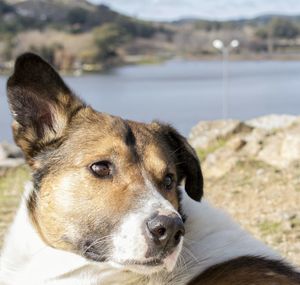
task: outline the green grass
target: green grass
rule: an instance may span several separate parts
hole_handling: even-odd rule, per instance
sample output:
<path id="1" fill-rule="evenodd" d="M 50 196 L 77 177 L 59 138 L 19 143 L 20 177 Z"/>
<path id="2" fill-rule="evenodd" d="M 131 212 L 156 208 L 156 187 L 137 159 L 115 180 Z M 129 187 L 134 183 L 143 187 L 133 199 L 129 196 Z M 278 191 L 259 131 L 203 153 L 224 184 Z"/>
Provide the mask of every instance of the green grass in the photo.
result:
<path id="1" fill-rule="evenodd" d="M 0 176 L 0 248 L 3 241 L 3 237 L 9 224 L 10 224 L 12 220 L 17 208 L 23 192 L 25 182 L 30 179 L 30 172 L 27 166 L 19 166 L 21 167 L 14 168 L 7 170 L 4 174 Z"/>
<path id="2" fill-rule="evenodd" d="M 255 158 L 251 159 L 251 158 L 247 160 L 244 160 L 246 161 L 241 160 L 237 162 L 237 167 L 241 169 L 251 169 L 255 171 L 258 169 L 270 170 L 273 169 L 275 170 L 275 168 L 269 165 L 262 161 L 256 160 Z"/>
<path id="3" fill-rule="evenodd" d="M 281 231 L 281 224 L 279 222 L 269 221 L 271 220 L 266 220 L 262 222 L 258 225 L 258 226 L 261 233 L 264 236 L 275 234 Z"/>
<path id="4" fill-rule="evenodd" d="M 20 167 L 9 169 L 1 176 L 0 177 L 0 202 L 1 202 L 8 197 L 14 196 L 21 193 L 22 189 L 23 191 L 24 182 L 30 179 L 30 174 L 29 170 L 27 166 L 20 166 Z"/>
<path id="5" fill-rule="evenodd" d="M 209 154 L 214 152 L 225 145 L 227 141 L 228 140 L 222 139 L 218 139 L 217 141 L 212 144 L 207 148 L 203 149 L 200 148 L 196 149 L 197 154 L 200 160 L 200 161 L 204 161 L 208 155 Z"/>

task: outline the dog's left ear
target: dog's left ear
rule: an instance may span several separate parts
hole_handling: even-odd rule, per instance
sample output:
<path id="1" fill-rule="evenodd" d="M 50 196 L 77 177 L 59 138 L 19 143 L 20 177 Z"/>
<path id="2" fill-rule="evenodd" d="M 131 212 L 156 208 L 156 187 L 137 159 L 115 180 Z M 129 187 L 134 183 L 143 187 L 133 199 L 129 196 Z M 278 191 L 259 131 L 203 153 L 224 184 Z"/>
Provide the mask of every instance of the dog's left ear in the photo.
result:
<path id="1" fill-rule="evenodd" d="M 175 129 L 170 126 L 166 125 L 161 125 L 161 131 L 166 139 L 171 148 L 172 152 L 172 156 L 174 156 L 176 165 L 178 178 L 180 182 L 185 178 L 185 189 L 188 195 L 193 199 L 197 201 L 200 201 L 203 195 L 203 177 L 201 169 L 199 160 L 197 154 L 184 137 L 178 133 Z"/>
<path id="2" fill-rule="evenodd" d="M 16 61 L 13 75 L 9 79 L 7 85 L 7 92 L 10 108 L 13 115 L 13 131 L 15 142 L 22 150 L 29 164 L 34 168 L 36 159 L 40 154 L 48 151 L 60 142 L 66 133 L 67 127 L 72 118 L 85 104 L 73 94 L 53 67 L 37 55 L 31 53 L 27 53 L 18 57 Z"/>

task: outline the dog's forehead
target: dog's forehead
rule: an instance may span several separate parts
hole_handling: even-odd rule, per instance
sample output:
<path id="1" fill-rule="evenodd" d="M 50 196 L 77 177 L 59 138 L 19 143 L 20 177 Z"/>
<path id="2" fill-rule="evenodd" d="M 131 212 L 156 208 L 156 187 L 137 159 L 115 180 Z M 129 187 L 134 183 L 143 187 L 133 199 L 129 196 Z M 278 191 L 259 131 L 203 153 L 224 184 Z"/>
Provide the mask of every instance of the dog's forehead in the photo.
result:
<path id="1" fill-rule="evenodd" d="M 66 142 L 68 145 L 68 149 L 75 149 L 75 155 L 83 155 L 87 159 L 94 157 L 96 160 L 96 155 L 113 155 L 133 160 L 136 162 L 147 162 L 157 169 L 164 169 L 165 165 L 170 163 L 168 153 L 168 146 L 159 131 L 159 127 L 157 123 L 153 123 L 149 124 L 126 120 L 109 114 L 97 112 L 90 108 L 88 108 L 80 112 L 73 121 L 69 130 L 68 140 Z"/>
<path id="2" fill-rule="evenodd" d="M 70 129 L 70 134 L 74 133 L 73 134 L 81 139 L 84 137 L 88 140 L 94 140 L 101 139 L 107 137 L 118 139 L 127 144 L 135 143 L 134 136 L 138 135 L 139 136 L 145 136 L 146 133 L 150 134 L 146 130 L 148 125 L 140 123 L 128 121 L 116 116 L 105 113 L 95 111 L 91 108 L 85 108 L 78 113 L 73 120 Z M 132 134 L 133 129 L 136 131 L 135 135 Z"/>

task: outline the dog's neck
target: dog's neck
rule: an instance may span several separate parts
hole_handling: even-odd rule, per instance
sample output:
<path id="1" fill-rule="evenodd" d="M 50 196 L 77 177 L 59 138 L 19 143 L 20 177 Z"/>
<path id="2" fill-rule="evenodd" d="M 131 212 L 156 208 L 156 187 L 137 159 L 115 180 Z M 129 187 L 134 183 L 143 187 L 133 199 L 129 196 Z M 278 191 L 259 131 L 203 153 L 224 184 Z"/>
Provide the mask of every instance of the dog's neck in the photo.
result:
<path id="1" fill-rule="evenodd" d="M 9 280 L 9 284 L 22 284 L 41 285 L 52 280 L 54 284 L 70 285 L 83 284 L 91 285 L 104 284 L 143 284 L 147 285 L 162 284 L 184 284 L 211 266 L 234 258 L 246 255 L 252 255 L 279 258 L 272 251 L 263 244 L 253 238 L 232 221 L 230 217 L 221 211 L 212 207 L 205 200 L 200 204 L 193 201 L 183 194 L 182 207 L 188 218 L 186 224 L 186 233 L 183 251 L 175 269 L 171 274 L 164 272 L 150 276 L 144 276 L 114 268 L 106 263 L 97 263 L 89 261 L 78 255 L 55 249 L 46 245 L 35 230 L 30 220 L 26 203 L 26 194 L 33 190 L 28 185 L 22 202 L 14 222 L 7 237 L 0 262 L 0 271 L 4 280 Z"/>

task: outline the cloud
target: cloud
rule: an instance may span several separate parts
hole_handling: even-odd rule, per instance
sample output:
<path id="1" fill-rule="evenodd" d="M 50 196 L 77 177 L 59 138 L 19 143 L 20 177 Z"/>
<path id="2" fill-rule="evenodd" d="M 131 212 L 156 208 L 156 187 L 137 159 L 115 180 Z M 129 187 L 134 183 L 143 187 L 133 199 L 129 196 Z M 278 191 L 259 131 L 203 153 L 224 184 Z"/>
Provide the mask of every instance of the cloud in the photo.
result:
<path id="1" fill-rule="evenodd" d="M 263 14 L 300 14 L 300 0 L 89 0 L 92 2 L 105 4 L 116 10 L 126 14 L 136 16 L 144 19 L 157 20 L 173 20 L 188 17 L 196 17 L 210 19 L 235 19 L 243 17 L 251 18 Z"/>

